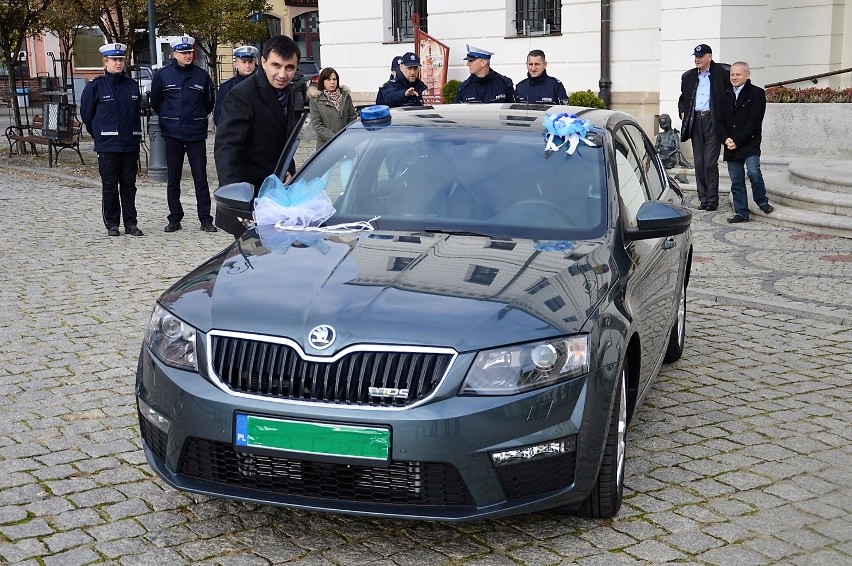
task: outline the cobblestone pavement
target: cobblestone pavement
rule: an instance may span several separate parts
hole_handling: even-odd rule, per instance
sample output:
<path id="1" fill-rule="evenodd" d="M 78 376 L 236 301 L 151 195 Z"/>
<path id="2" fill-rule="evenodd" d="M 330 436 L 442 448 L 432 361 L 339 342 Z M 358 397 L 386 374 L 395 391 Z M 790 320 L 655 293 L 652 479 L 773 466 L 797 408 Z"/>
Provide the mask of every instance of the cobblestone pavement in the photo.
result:
<path id="1" fill-rule="evenodd" d="M 694 268 L 690 290 L 686 351 L 682 360 L 664 369 L 629 432 L 625 506 L 613 521 L 590 521 L 551 512 L 453 525 L 314 514 L 187 495 L 165 486 L 148 468 L 140 446 L 133 389 L 137 356 L 150 309 L 159 294 L 181 275 L 231 242 L 231 236 L 199 231 L 188 181 L 184 183 L 187 216 L 182 232 L 163 234 L 166 212 L 164 186 L 141 178 L 138 204 L 143 238 L 107 237 L 100 217 L 100 194 L 89 151 L 86 167 L 76 167 L 68 154 L 47 176 L 46 158 L 0 157 L 0 231 L 5 234 L 5 271 L 0 276 L 0 412 L 0 563 L 61 565 L 104 563 L 128 565 L 197 564 L 406 565 L 685 564 L 852 564 L 852 412 L 850 408 L 852 361 L 852 240 L 810 234 L 760 223 L 727 225 L 728 203 L 715 213 L 696 212 Z"/>

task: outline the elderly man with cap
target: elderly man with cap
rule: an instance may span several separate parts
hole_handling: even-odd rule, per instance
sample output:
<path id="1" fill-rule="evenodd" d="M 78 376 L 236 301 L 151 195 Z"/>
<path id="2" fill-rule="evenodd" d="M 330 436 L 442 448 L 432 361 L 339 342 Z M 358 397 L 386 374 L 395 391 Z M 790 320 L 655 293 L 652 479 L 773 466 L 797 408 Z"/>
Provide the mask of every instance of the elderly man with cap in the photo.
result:
<path id="1" fill-rule="evenodd" d="M 468 45 L 465 60 L 471 75 L 459 87 L 455 103 L 505 103 L 514 101 L 514 87 L 511 79 L 496 72 L 490 66 L 490 60 L 493 54 L 492 52 L 473 46 Z"/>
<path id="2" fill-rule="evenodd" d="M 123 220 L 126 235 L 142 236 L 143 232 L 137 227 L 137 213 L 135 203 L 137 173 L 142 131 L 141 124 L 139 84 L 134 80 L 124 75 L 126 44 L 113 43 L 99 47 L 105 68 L 105 74 L 94 79 L 85 86 L 81 96 L 80 114 L 87 131 L 94 138 L 94 148 L 98 156 L 99 173 L 102 181 L 102 210 L 103 220 L 109 236 L 120 236 L 119 223 Z"/>
<path id="3" fill-rule="evenodd" d="M 716 122 L 720 108 L 720 103 L 726 89 L 730 83 L 729 71 L 720 64 L 713 61 L 711 48 L 705 44 L 699 44 L 693 50 L 695 67 L 683 73 L 681 80 L 681 92 L 678 103 L 679 115 L 682 121 L 681 141 L 692 140 L 692 145 L 695 165 L 696 187 L 700 203 L 699 210 L 715 211 L 718 207 L 718 197 L 719 180 L 718 161 L 721 149 L 721 142 L 716 131 Z"/>
<path id="4" fill-rule="evenodd" d="M 427 90 L 427 85 L 418 78 L 421 64 L 418 56 L 412 52 L 407 52 L 399 58 L 398 71 L 395 78 L 384 85 L 379 92 L 379 96 L 388 107 L 415 106 L 420 106 L 424 104 L 422 97 L 423 92 Z"/>
<path id="5" fill-rule="evenodd" d="M 401 56 L 394 56 L 391 62 L 389 79 L 380 87 L 377 93 L 375 104 L 380 105 L 385 104 L 382 93 L 382 89 L 386 86 L 393 82 L 396 77 L 399 70 L 399 63 L 401 60 Z"/>
<path id="6" fill-rule="evenodd" d="M 202 230 L 206 232 L 216 232 L 211 213 L 211 201 L 207 175 L 206 139 L 208 134 L 208 117 L 214 108 L 215 97 L 212 79 L 208 73 L 193 63 L 195 39 L 190 36 L 181 36 L 170 41 L 173 60 L 156 73 L 152 80 L 150 99 L 152 108 L 159 114 L 161 131 L 165 144 L 167 171 L 167 198 L 169 210 L 168 221 L 164 232 L 174 232 L 180 230 L 184 212 L 180 201 L 181 183 L 184 155 L 188 158 L 194 184 L 198 218 Z"/>
<path id="7" fill-rule="evenodd" d="M 256 47 L 245 45 L 237 48 L 233 50 L 235 74 L 219 86 L 213 113 L 214 124 L 218 125 L 223 102 L 226 96 L 231 89 L 255 72 L 257 68 L 257 59 L 259 51 Z"/>

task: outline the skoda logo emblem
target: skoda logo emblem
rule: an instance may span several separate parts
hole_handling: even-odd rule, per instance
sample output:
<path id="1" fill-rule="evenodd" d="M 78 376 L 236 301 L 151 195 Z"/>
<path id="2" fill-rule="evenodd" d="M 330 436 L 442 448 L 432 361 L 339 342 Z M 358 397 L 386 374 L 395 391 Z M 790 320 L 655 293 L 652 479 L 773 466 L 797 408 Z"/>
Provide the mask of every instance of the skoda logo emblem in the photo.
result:
<path id="1" fill-rule="evenodd" d="M 336 336 L 336 331 L 329 325 L 319 325 L 311 330 L 308 337 L 310 345 L 317 350 L 323 350 L 331 346 L 335 340 Z"/>

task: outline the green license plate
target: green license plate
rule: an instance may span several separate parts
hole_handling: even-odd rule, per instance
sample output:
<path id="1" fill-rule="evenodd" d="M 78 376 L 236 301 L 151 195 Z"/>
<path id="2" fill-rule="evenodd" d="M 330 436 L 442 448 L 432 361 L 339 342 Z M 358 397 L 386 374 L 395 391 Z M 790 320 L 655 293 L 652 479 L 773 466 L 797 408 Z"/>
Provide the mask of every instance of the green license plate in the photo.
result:
<path id="1" fill-rule="evenodd" d="M 386 427 L 363 426 L 329 423 L 320 423 L 281 419 L 237 413 L 235 425 L 235 443 L 237 447 L 282 451 L 303 455 L 358 460 L 380 463 L 389 461 L 390 452 L 390 429 Z"/>

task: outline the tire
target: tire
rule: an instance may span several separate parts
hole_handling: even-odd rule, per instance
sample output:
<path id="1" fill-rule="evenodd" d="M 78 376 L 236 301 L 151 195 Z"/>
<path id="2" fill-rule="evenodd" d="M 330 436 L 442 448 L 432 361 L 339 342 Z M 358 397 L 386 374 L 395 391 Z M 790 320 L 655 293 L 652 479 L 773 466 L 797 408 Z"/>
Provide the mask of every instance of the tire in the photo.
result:
<path id="1" fill-rule="evenodd" d="M 664 358 L 664 362 L 669 363 L 673 362 L 681 358 L 683 353 L 685 341 L 686 317 L 686 279 L 684 278 L 679 299 L 676 317 L 669 338 L 667 347 Z"/>
<path id="2" fill-rule="evenodd" d="M 623 367 L 620 376 L 616 398 L 612 411 L 604 454 L 594 488 L 585 501 L 573 512 L 576 516 L 598 519 L 606 519 L 615 516 L 621 507 L 623 496 L 626 446 L 627 410 L 627 368 Z"/>

